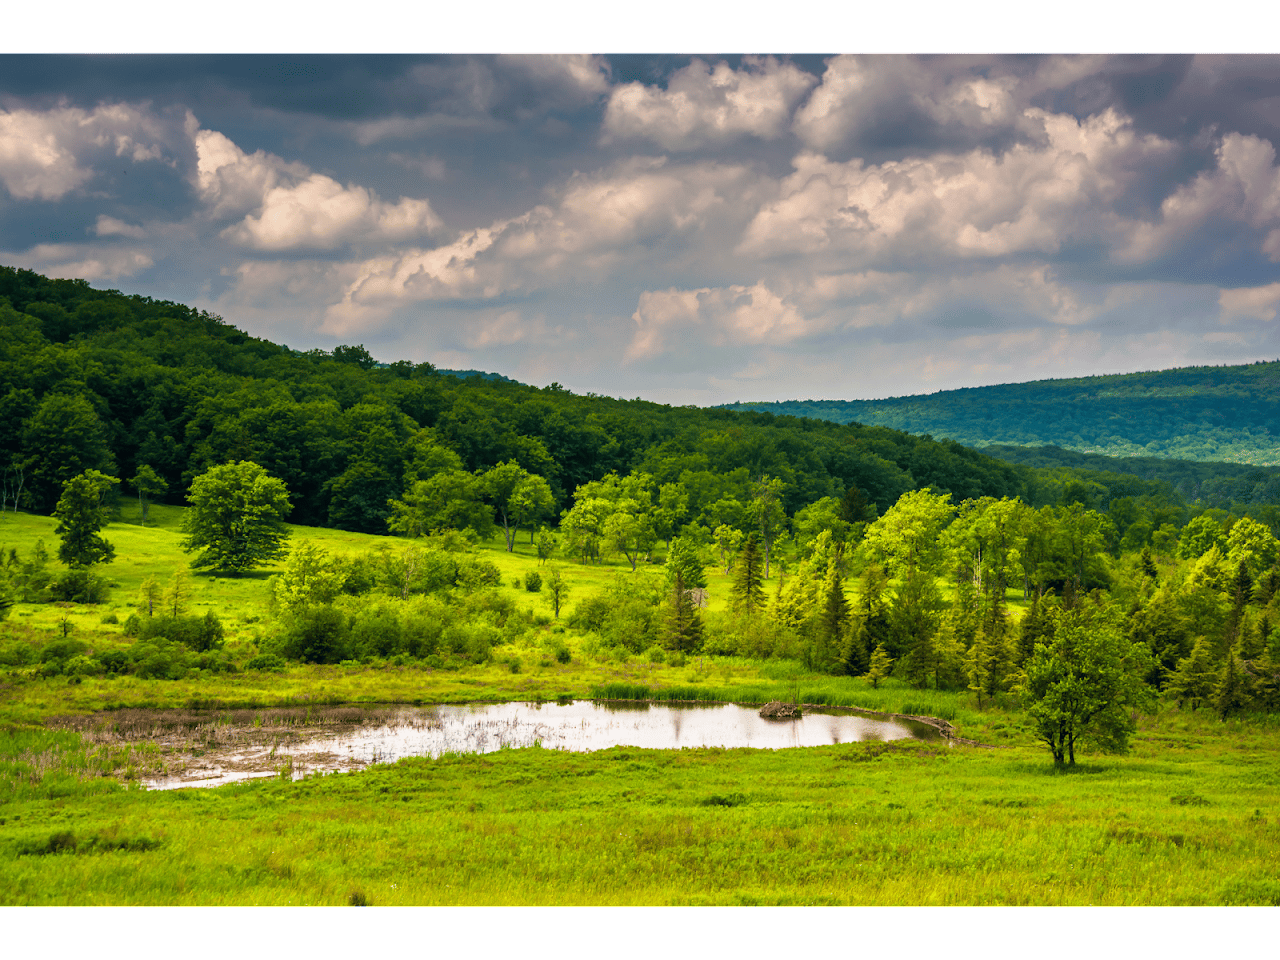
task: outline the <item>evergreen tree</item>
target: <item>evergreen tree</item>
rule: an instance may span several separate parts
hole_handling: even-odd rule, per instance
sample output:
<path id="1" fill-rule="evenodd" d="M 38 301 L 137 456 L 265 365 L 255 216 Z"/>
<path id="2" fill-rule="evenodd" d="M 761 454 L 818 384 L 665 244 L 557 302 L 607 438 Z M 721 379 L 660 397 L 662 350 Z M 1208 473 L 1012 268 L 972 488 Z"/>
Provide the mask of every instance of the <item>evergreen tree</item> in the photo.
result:
<path id="1" fill-rule="evenodd" d="M 1158 583 L 1159 579 L 1158 569 L 1156 566 L 1149 547 L 1144 547 L 1141 554 L 1140 562 L 1143 576 L 1154 583 Z"/>
<path id="2" fill-rule="evenodd" d="M 53 516 L 59 521 L 54 533 L 63 538 L 58 553 L 60 561 L 71 567 L 86 567 L 96 563 L 109 562 L 114 558 L 114 547 L 98 533 L 107 520 L 103 501 L 104 496 L 118 480 L 91 468 L 65 482 Z"/>
<path id="3" fill-rule="evenodd" d="M 1252 699 L 1248 674 L 1234 649 L 1228 655 L 1222 667 L 1213 690 L 1213 699 L 1215 710 L 1220 718 L 1224 719 L 1246 708 Z"/>
<path id="4" fill-rule="evenodd" d="M 1216 674 L 1211 645 L 1204 637 L 1198 637 L 1188 656 L 1178 661 L 1176 669 L 1170 672 L 1166 685 L 1166 690 L 1180 706 L 1187 704 L 1194 711 L 1212 696 Z"/>
<path id="5" fill-rule="evenodd" d="M 682 653 L 695 652 L 701 645 L 703 636 L 701 618 L 690 597 L 690 590 L 685 587 L 682 573 L 678 568 L 673 579 L 667 614 L 663 626 L 663 635 L 664 645 L 669 649 Z"/>
<path id="6" fill-rule="evenodd" d="M 750 617 L 764 605 L 765 599 L 763 587 L 763 560 L 755 534 L 753 533 L 748 536 L 741 549 L 736 561 L 731 594 L 735 609 Z"/>
<path id="7" fill-rule="evenodd" d="M 890 675 L 892 667 L 894 661 L 889 655 L 883 643 L 877 646 L 870 659 L 870 666 L 866 676 L 871 683 L 873 688 L 877 688 L 880 680 L 884 679 Z"/>

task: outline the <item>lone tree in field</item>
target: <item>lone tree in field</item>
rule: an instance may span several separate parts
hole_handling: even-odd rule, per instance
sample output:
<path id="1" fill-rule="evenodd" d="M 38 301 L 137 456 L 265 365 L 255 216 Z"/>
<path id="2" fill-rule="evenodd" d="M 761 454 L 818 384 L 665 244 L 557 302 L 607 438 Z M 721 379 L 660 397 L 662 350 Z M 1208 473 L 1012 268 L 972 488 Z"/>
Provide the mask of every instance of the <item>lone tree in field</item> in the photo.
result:
<path id="1" fill-rule="evenodd" d="M 1154 703 L 1154 692 L 1143 680 L 1151 668 L 1151 655 L 1145 644 L 1128 641 L 1121 626 L 1123 614 L 1115 604 L 1085 600 L 1070 611 L 1048 602 L 1041 605 L 1051 628 L 1026 664 L 1023 693 L 1039 739 L 1049 746 L 1056 765 L 1075 764 L 1075 747 L 1083 741 L 1109 753 L 1125 753 L 1136 726 L 1131 714 L 1132 709 L 1149 709 Z"/>
<path id="2" fill-rule="evenodd" d="M 120 480 L 90 469 L 66 481 L 53 515 L 59 521 L 54 533 L 63 538 L 59 550 L 59 559 L 69 567 L 86 567 L 96 563 L 110 562 L 114 557 L 114 547 L 98 533 L 107 520 L 103 501 L 104 495 Z"/>
<path id="3" fill-rule="evenodd" d="M 289 532 L 282 519 L 291 509 L 288 490 L 283 482 L 269 475 L 261 466 L 249 461 L 241 461 L 211 468 L 193 481 L 187 497 L 190 506 L 183 519 L 182 530 L 186 535 L 181 547 L 188 553 L 200 551 L 190 566 L 234 573 L 252 569 L 285 556 Z"/>

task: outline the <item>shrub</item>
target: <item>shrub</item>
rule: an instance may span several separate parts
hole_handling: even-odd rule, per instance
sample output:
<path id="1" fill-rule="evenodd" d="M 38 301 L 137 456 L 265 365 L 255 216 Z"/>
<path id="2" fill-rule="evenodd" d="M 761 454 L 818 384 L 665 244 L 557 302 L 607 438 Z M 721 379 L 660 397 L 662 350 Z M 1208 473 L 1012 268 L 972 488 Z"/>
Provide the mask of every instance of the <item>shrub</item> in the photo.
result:
<path id="1" fill-rule="evenodd" d="M 220 621 L 211 611 L 202 616 L 160 616 L 140 618 L 136 628 L 136 635 L 141 639 L 164 637 L 178 642 L 192 650 L 200 652 L 220 648 L 224 641 L 224 630 Z"/>
<path id="2" fill-rule="evenodd" d="M 292 614 L 286 626 L 283 638 L 284 651 L 290 659 L 323 664 L 337 663 L 348 658 L 349 630 L 347 619 L 342 612 L 329 605 L 304 608 Z"/>
<path id="3" fill-rule="evenodd" d="M 110 673 L 119 673 L 124 671 L 128 664 L 128 659 L 123 651 L 117 649 L 113 650 L 101 651 L 96 654 L 95 658 L 101 666 L 103 672 Z"/>
<path id="4" fill-rule="evenodd" d="M 48 595 L 54 602 L 68 602 L 86 604 L 99 604 L 105 602 L 109 593 L 107 580 L 93 572 L 90 568 L 76 568 L 67 571 L 55 579 L 48 587 Z"/>
<path id="5" fill-rule="evenodd" d="M 88 645 L 79 640 L 63 638 L 47 643 L 41 650 L 39 659 L 43 663 L 58 660 L 64 661 L 85 653 L 88 649 Z"/>
<path id="6" fill-rule="evenodd" d="M 100 662 L 83 655 L 70 658 L 65 664 L 64 673 L 70 676 L 92 676 L 103 672 L 103 668 Z"/>
<path id="7" fill-rule="evenodd" d="M 105 625 L 114 625 L 119 623 L 119 620 L 116 614 L 113 612 L 105 615 L 101 618 L 100 622 Z"/>
<path id="8" fill-rule="evenodd" d="M 573 657 L 567 645 L 559 645 L 555 651 L 555 658 L 558 663 L 565 664 L 569 663 Z"/>
<path id="9" fill-rule="evenodd" d="M 12 667 L 29 665 L 38 659 L 36 650 L 28 644 L 19 642 L 13 642 L 0 649 L 0 665 Z"/>
<path id="10" fill-rule="evenodd" d="M 525 574 L 524 583 L 524 587 L 526 591 L 535 593 L 540 592 L 542 585 L 542 579 L 540 573 L 534 569 Z"/>
<path id="11" fill-rule="evenodd" d="M 283 671 L 287 665 L 285 660 L 275 654 L 266 653 L 256 655 L 244 664 L 244 670 L 271 671 Z"/>

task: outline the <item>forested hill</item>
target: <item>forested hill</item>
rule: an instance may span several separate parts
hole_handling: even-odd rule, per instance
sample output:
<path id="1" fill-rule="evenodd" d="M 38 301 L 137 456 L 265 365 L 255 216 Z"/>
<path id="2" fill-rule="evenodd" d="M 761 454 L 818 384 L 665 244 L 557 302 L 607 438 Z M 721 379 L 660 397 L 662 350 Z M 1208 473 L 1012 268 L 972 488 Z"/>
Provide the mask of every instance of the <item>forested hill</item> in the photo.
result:
<path id="1" fill-rule="evenodd" d="M 727 404 L 726 409 L 766 411 L 844 423 L 860 422 L 949 439 L 980 449 L 992 444 L 1049 446 L 1116 457 L 1144 456 L 1199 461 L 1227 461 L 1251 465 L 1280 465 L 1280 365 L 1280 361 L 1239 366 L 1195 367 L 1131 374 L 1007 384 L 869 401 L 821 400 Z"/>
<path id="2" fill-rule="evenodd" d="M 716 409 L 677 407 L 527 386 L 510 381 L 442 376 L 431 364 L 379 364 L 360 346 L 303 353 L 251 336 L 216 317 L 179 304 L 93 289 L 84 281 L 48 279 L 29 271 L 0 267 L 0 487 L 6 503 L 48 514 L 67 479 L 92 467 L 129 481 L 147 464 L 168 484 L 167 501 L 182 504 L 192 479 L 212 465 L 242 459 L 255 461 L 288 484 L 295 522 L 385 534 L 389 499 L 402 497 L 408 484 L 454 465 L 472 473 L 510 460 L 547 479 L 557 500 L 552 522 L 580 484 L 610 474 L 644 471 L 658 484 L 681 483 L 687 493 L 689 522 L 709 523 L 718 501 L 750 501 L 751 482 L 765 475 L 781 479 L 787 514 L 827 496 L 889 508 L 904 491 L 930 486 L 956 498 L 1020 496 L 1033 505 L 1060 502 L 1063 488 L 1081 476 L 1006 463 L 956 443 L 919 438 L 893 429 Z M 1184 506 L 1168 484 L 1113 474 L 1091 476 L 1091 498 L 1102 508 L 1117 497 L 1153 497 L 1185 517 Z"/>

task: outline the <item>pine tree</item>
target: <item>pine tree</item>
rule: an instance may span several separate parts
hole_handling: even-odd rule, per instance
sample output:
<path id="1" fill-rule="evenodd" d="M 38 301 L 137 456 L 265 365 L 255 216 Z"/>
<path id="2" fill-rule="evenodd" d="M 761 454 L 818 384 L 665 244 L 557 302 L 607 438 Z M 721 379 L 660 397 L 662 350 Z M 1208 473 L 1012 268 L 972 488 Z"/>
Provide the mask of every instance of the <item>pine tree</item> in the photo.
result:
<path id="1" fill-rule="evenodd" d="M 1216 671 L 1213 662 L 1211 644 L 1203 637 L 1198 637 L 1190 654 L 1178 661 L 1176 670 L 1170 673 L 1166 689 L 1169 694 L 1174 697 L 1179 705 L 1189 704 L 1193 711 L 1209 699 L 1213 692 Z"/>
<path id="2" fill-rule="evenodd" d="M 669 649 L 683 653 L 696 651 L 701 645 L 703 636 L 701 618 L 690 597 L 690 590 L 686 589 L 682 572 L 677 568 L 674 576 L 667 614 L 664 622 L 663 633 L 664 645 Z"/>
<path id="3" fill-rule="evenodd" d="M 1229 716 L 1247 707 L 1252 699 L 1248 675 L 1234 648 L 1228 655 L 1219 675 L 1213 692 L 1215 709 L 1221 719 L 1225 719 Z"/>
<path id="4" fill-rule="evenodd" d="M 756 610 L 764 606 L 765 599 L 763 584 L 763 560 L 755 533 L 748 536 L 741 549 L 737 558 L 732 587 L 732 596 L 735 608 L 751 617 Z"/>
<path id="5" fill-rule="evenodd" d="M 866 676 L 872 685 L 873 689 L 878 687 L 878 682 L 889 676 L 894 662 L 889 656 L 883 643 L 877 646 L 870 659 L 870 667 Z"/>
<path id="6" fill-rule="evenodd" d="M 1159 580 L 1158 571 L 1149 547 L 1144 547 L 1141 554 L 1141 568 L 1144 577 L 1156 582 Z"/>

